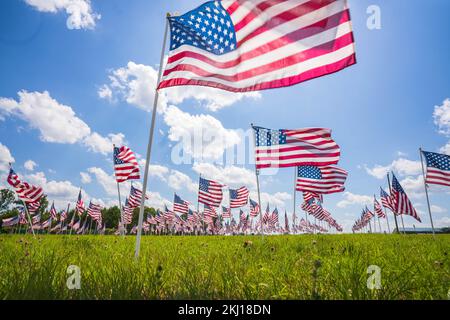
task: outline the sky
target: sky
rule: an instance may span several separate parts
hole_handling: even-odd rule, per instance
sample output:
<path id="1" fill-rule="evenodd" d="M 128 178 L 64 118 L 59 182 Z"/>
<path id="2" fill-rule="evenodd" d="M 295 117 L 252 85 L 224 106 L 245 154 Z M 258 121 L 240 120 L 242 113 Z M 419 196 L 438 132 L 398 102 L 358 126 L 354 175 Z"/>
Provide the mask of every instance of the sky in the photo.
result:
<path id="1" fill-rule="evenodd" d="M 162 208 L 166 204 L 170 206 L 174 191 L 197 208 L 198 175 L 221 182 L 232 188 L 248 185 L 253 199 L 257 199 L 250 123 L 269 128 L 325 127 L 332 129 L 333 137 L 341 147 L 340 167 L 349 171 L 345 192 L 324 197 L 324 206 L 348 233 L 364 206 L 373 207 L 373 195 L 379 195 L 379 186 L 387 189 L 386 172 L 393 169 L 422 219 L 422 224 L 408 216 L 404 217 L 405 226 L 430 227 L 418 149 L 450 154 L 450 37 L 449 2 L 445 0 L 420 1 L 416 0 L 381 1 L 349 0 L 356 46 L 357 64 L 337 73 L 287 88 L 243 94 L 236 94 L 203 87 L 182 87 L 164 90 L 160 95 L 149 178 L 149 205 Z M 201 1 L 147 0 L 2 0 L 0 8 L 0 187 L 7 187 L 6 179 L 9 161 L 23 179 L 41 186 L 59 210 L 74 202 L 81 187 L 84 197 L 108 206 L 117 204 L 117 186 L 113 177 L 112 144 L 126 145 L 135 151 L 144 167 L 154 93 L 160 61 L 166 13 L 182 13 L 201 5 Z M 293 211 L 293 168 L 262 172 L 260 179 L 262 206 L 278 207 L 283 222 L 285 209 L 290 219 Z M 430 186 L 430 197 L 434 222 L 438 226 L 450 226 L 450 189 Z M 122 198 L 129 192 L 130 183 L 121 184 Z M 304 216 L 299 207 L 302 197 L 297 193 L 297 216 Z M 375 11 L 379 28 L 371 27 Z M 389 213 L 391 228 L 394 217 Z"/>

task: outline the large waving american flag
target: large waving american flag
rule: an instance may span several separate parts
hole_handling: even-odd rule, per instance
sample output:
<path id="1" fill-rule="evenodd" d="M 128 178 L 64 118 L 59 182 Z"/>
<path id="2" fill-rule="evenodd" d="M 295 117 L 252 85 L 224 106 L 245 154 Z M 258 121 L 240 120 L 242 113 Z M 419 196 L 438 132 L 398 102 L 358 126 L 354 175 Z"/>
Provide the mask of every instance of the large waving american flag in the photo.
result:
<path id="1" fill-rule="evenodd" d="M 200 177 L 199 184 L 198 202 L 214 207 L 219 207 L 222 201 L 223 195 L 222 189 L 223 185 L 217 182 L 210 180 L 205 179 Z"/>
<path id="2" fill-rule="evenodd" d="M 123 146 L 119 148 L 114 146 L 114 168 L 115 172 L 116 180 L 119 183 L 129 180 L 139 180 L 140 178 L 139 166 L 135 156 L 133 152 L 127 146 Z"/>
<path id="3" fill-rule="evenodd" d="M 290 86 L 311 79 L 336 72 L 356 63 L 354 41 L 349 11 L 346 0 L 224 0 L 222 1 L 210 1 L 183 15 L 169 18 L 171 32 L 170 55 L 159 88 L 186 85 L 197 85 L 213 87 L 235 92 L 243 92 Z"/>
<path id="4" fill-rule="evenodd" d="M 26 182 L 22 182 L 11 167 L 7 180 L 8 184 L 12 186 L 19 198 L 23 201 L 27 203 L 36 203 L 42 198 L 43 194 L 43 189 L 40 187 L 32 185 Z"/>
<path id="5" fill-rule="evenodd" d="M 394 174 L 392 174 L 392 196 L 395 207 L 395 213 L 401 215 L 399 214 L 404 214 L 409 215 L 413 217 L 421 223 L 421 220 L 412 204 L 407 195 L 398 181 Z"/>
<path id="6" fill-rule="evenodd" d="M 450 156 L 448 155 L 422 151 L 425 157 L 427 166 L 426 179 L 426 184 L 435 184 L 447 186 L 450 186 Z"/>
<path id="7" fill-rule="evenodd" d="M 95 221 L 101 221 L 102 219 L 102 217 L 101 212 L 102 208 L 100 205 L 90 202 L 90 203 L 87 210 L 87 214 Z"/>
<path id="8" fill-rule="evenodd" d="M 309 165 L 323 166 L 328 165 L 337 164 L 340 158 L 340 148 L 331 137 L 331 130 L 322 128 L 310 128 L 289 130 L 285 129 L 273 130 L 265 128 L 252 126 L 255 131 L 256 144 L 255 149 L 255 159 L 257 169 L 266 168 L 290 167 L 294 166 Z"/>
<path id="9" fill-rule="evenodd" d="M 296 190 L 299 191 L 304 191 L 322 194 L 330 194 L 344 191 L 345 189 L 344 185 L 348 174 L 345 170 L 332 166 L 299 166 L 297 171 Z"/>
<path id="10" fill-rule="evenodd" d="M 174 198 L 173 209 L 174 212 L 182 214 L 187 214 L 189 211 L 189 202 L 186 201 L 176 194 L 174 194 Z"/>
<path id="11" fill-rule="evenodd" d="M 230 208 L 239 208 L 247 204 L 248 202 L 249 190 L 244 186 L 238 189 L 229 189 L 230 204 Z"/>
<path id="12" fill-rule="evenodd" d="M 133 209 L 139 207 L 142 199 L 142 191 L 136 188 L 132 185 L 130 191 L 128 202 L 128 206 L 132 208 Z M 149 198 L 146 194 L 145 199 L 149 199 Z"/>

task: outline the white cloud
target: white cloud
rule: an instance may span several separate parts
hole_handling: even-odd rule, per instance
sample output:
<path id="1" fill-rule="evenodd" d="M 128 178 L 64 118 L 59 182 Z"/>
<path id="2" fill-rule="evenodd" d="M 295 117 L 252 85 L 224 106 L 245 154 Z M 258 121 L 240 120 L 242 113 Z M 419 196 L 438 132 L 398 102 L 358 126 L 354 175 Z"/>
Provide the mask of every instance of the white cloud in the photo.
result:
<path id="1" fill-rule="evenodd" d="M 110 175 L 103 170 L 103 169 L 96 167 L 92 167 L 86 170 L 91 174 L 95 176 L 96 180 L 101 186 L 104 190 L 108 196 L 116 196 L 117 194 L 117 183 L 115 179 L 114 175 Z M 120 184 L 120 188 L 122 196 L 123 195 L 128 194 L 129 189 L 129 185 L 125 186 L 125 184 Z"/>
<path id="2" fill-rule="evenodd" d="M 92 179 L 90 175 L 88 173 L 84 172 L 80 172 L 81 180 L 81 181 L 83 184 L 87 184 L 91 183 Z"/>
<path id="3" fill-rule="evenodd" d="M 448 99 L 444 100 L 441 106 L 435 106 L 433 114 L 434 122 L 438 127 L 439 129 L 439 133 L 444 134 L 442 135 L 450 136 L 450 99 L 446 98 Z"/>
<path id="4" fill-rule="evenodd" d="M 196 183 L 194 183 L 190 177 L 183 173 L 179 171 L 175 170 L 171 170 L 171 172 L 168 178 L 168 186 L 178 191 L 179 190 L 188 190 L 191 192 L 197 192 L 198 187 Z"/>
<path id="5" fill-rule="evenodd" d="M 424 186 L 423 176 L 421 175 L 420 175 L 416 177 L 407 177 L 404 179 L 399 182 L 407 194 L 409 198 L 420 198 L 424 196 L 425 195 Z"/>
<path id="6" fill-rule="evenodd" d="M 4 145 L 0 142 L 0 172 L 7 172 L 9 169 L 9 163 L 13 163 L 16 161 L 15 160 L 11 154 L 10 150 Z"/>
<path id="7" fill-rule="evenodd" d="M 256 184 L 255 175 L 253 171 L 243 168 L 235 166 L 231 166 L 221 167 L 208 163 L 195 163 L 193 166 L 193 170 L 197 173 L 207 178 L 213 179 L 225 184 L 233 188 L 237 188 L 242 186 L 246 186 L 251 189 L 256 188 Z"/>
<path id="8" fill-rule="evenodd" d="M 434 220 L 435 227 L 450 227 L 450 217 L 443 217 L 439 219 L 438 218 L 435 222 Z"/>
<path id="9" fill-rule="evenodd" d="M 30 171 L 34 171 L 34 170 L 37 165 L 34 161 L 30 160 L 27 160 L 24 164 L 24 168 Z"/>
<path id="10" fill-rule="evenodd" d="M 373 197 L 365 195 L 362 195 L 354 194 L 350 192 L 344 192 L 343 196 L 344 200 L 339 201 L 336 206 L 340 208 L 345 208 L 351 205 L 362 205 L 362 206 L 366 205 L 370 205 L 374 202 Z"/>
<path id="11" fill-rule="evenodd" d="M 272 210 L 276 207 L 280 210 L 287 208 L 287 204 L 286 203 L 287 201 L 291 201 L 292 197 L 292 195 L 288 193 L 284 192 L 277 192 L 273 194 L 264 192 L 260 192 L 262 207 L 263 212 L 265 212 L 267 204 L 269 203 L 270 207 L 271 211 Z M 252 191 L 251 193 L 250 191 L 250 198 L 252 198 L 252 200 L 258 201 L 258 196 L 256 191 Z M 279 212 L 280 214 L 281 216 L 281 212 Z"/>
<path id="12" fill-rule="evenodd" d="M 431 212 L 434 213 L 438 214 L 440 213 L 444 213 L 448 211 L 446 209 L 441 207 L 437 205 L 431 205 Z"/>
<path id="13" fill-rule="evenodd" d="M 412 161 L 404 158 L 400 158 L 395 160 L 390 164 L 386 166 L 376 165 L 372 168 L 365 167 L 367 173 L 372 176 L 378 179 L 384 179 L 389 171 L 393 171 L 395 174 L 399 174 L 400 176 L 415 175 L 421 173 L 421 165 L 420 161 Z"/>
<path id="14" fill-rule="evenodd" d="M 450 140 L 446 145 L 441 148 L 440 147 L 440 152 L 445 154 L 450 155 Z"/>
<path id="15" fill-rule="evenodd" d="M 241 139 L 237 131 L 224 128 L 221 122 L 212 116 L 203 114 L 197 115 L 192 115 L 181 110 L 174 106 L 169 106 L 164 115 L 164 120 L 169 127 L 168 140 L 181 143 L 183 151 L 188 155 L 196 159 L 217 160 L 223 156 L 225 150 L 240 143 Z"/>
<path id="16" fill-rule="evenodd" d="M 122 143 L 124 139 L 124 135 L 120 133 L 116 134 L 109 134 L 106 138 L 95 132 L 91 132 L 90 128 L 84 121 L 77 117 L 75 113 L 71 107 L 61 104 L 50 96 L 49 92 L 45 91 L 43 93 L 35 92 L 19 91 L 19 101 L 15 101 L 14 99 L 0 98 L 0 114 L 11 116 L 15 116 L 25 121 L 33 128 L 39 130 L 40 134 L 40 139 L 45 142 L 68 144 L 80 143 L 88 147 L 89 150 L 105 154 L 110 153 L 112 149 L 112 143 Z"/>
<path id="17" fill-rule="evenodd" d="M 64 10 L 68 16 L 66 23 L 68 29 L 93 29 L 96 24 L 96 20 L 100 19 L 102 15 L 93 12 L 90 0 L 25 0 L 27 4 L 33 7 L 37 10 L 41 12 L 57 13 L 58 12 Z"/>
<path id="18" fill-rule="evenodd" d="M 112 100 L 110 92 L 129 103 L 147 111 L 150 111 L 153 105 L 154 94 L 157 81 L 158 71 L 152 67 L 129 61 L 126 67 L 111 71 L 109 75 L 110 84 L 101 86 L 98 93 L 101 98 Z M 216 111 L 229 106 L 245 98 L 247 98 L 255 100 L 261 98 L 261 94 L 257 92 L 247 93 L 233 93 L 213 88 L 196 86 L 183 86 L 165 89 L 160 91 L 160 98 L 159 111 L 162 113 L 169 103 L 178 104 L 189 99 L 195 100 L 208 110 L 212 111 Z"/>

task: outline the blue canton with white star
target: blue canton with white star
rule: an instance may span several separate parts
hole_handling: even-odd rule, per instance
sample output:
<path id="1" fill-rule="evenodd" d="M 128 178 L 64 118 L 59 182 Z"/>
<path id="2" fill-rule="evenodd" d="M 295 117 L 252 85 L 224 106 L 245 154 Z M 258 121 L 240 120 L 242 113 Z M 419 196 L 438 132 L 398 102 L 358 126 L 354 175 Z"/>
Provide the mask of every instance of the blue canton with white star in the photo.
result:
<path id="1" fill-rule="evenodd" d="M 396 191 L 400 193 L 405 193 L 402 187 L 395 176 L 396 175 L 393 175 L 392 186 L 392 188 Z"/>
<path id="2" fill-rule="evenodd" d="M 200 182 L 199 187 L 201 191 L 205 192 L 209 192 L 209 181 L 205 179 L 201 178 L 200 177 Z"/>
<path id="3" fill-rule="evenodd" d="M 230 198 L 232 199 L 236 199 L 238 198 L 238 194 L 237 190 L 230 189 Z"/>
<path id="4" fill-rule="evenodd" d="M 284 130 L 274 130 L 263 128 L 258 127 L 254 127 L 256 134 L 256 146 L 272 146 L 277 145 L 286 144 L 286 136 L 283 131 Z"/>
<path id="5" fill-rule="evenodd" d="M 439 169 L 439 170 L 450 171 L 450 157 L 449 155 L 441 154 L 430 152 L 423 152 L 425 156 L 427 164 L 427 167 L 433 167 Z"/>
<path id="6" fill-rule="evenodd" d="M 320 170 L 318 167 L 312 166 L 299 166 L 298 169 L 298 177 L 313 179 L 319 180 L 322 179 L 322 175 Z"/>
<path id="7" fill-rule="evenodd" d="M 114 147 L 114 162 L 116 165 L 123 164 L 125 163 L 116 156 L 120 153 L 120 151 L 118 147 Z"/>
<path id="8" fill-rule="evenodd" d="M 176 17 L 169 17 L 171 32 L 171 40 L 170 49 L 174 50 L 183 45 L 190 45 L 209 52 L 219 55 L 229 53 L 237 48 L 236 36 L 234 26 L 230 17 L 219 1 L 210 1 L 183 15 Z"/>

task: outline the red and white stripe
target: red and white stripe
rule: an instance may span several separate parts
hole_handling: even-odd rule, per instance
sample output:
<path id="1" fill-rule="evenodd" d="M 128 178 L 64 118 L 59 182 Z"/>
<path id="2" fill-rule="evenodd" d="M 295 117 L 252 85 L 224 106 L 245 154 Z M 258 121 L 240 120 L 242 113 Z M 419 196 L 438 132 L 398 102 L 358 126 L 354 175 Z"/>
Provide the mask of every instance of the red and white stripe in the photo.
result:
<path id="1" fill-rule="evenodd" d="M 305 191 L 323 194 L 328 194 L 332 193 L 343 192 L 345 189 L 344 185 L 348 174 L 345 170 L 338 168 L 334 166 L 327 166 L 323 167 L 319 167 L 321 174 L 321 179 L 314 179 L 302 177 L 298 177 L 296 183 L 296 191 Z"/>
<path id="2" fill-rule="evenodd" d="M 446 186 L 450 186 L 450 171 L 446 170 L 441 170 L 437 168 L 432 167 L 428 167 L 427 169 L 426 178 L 426 183 L 429 184 L 436 184 Z"/>
<path id="3" fill-rule="evenodd" d="M 286 144 L 277 144 L 269 146 L 260 145 L 255 147 L 256 153 L 256 163 L 257 169 L 273 167 L 286 167 L 306 165 L 329 165 L 338 163 L 340 156 L 340 147 L 331 137 L 331 130 L 323 128 L 302 128 L 304 129 L 282 130 L 286 137 Z"/>
<path id="4" fill-rule="evenodd" d="M 119 153 L 117 154 L 117 158 L 124 162 L 120 164 L 115 163 L 114 167 L 115 171 L 116 181 L 120 183 L 129 180 L 136 180 L 140 179 L 139 165 L 136 159 L 135 155 L 131 150 L 131 149 L 125 146 L 123 146 L 119 149 Z"/>
<path id="5" fill-rule="evenodd" d="M 233 199 L 232 200 L 230 196 L 230 208 L 239 208 L 247 204 L 248 202 L 249 190 L 244 186 L 236 190 L 237 194 L 237 198 Z"/>
<path id="6" fill-rule="evenodd" d="M 170 52 L 168 62 L 159 88 L 184 85 L 197 85 L 214 87 L 235 92 L 252 91 L 289 86 L 314 78 L 333 73 L 356 63 L 354 41 L 349 9 L 345 0 L 223 0 L 222 5 L 230 16 L 236 30 L 237 50 L 221 55 L 216 55 L 189 45 L 184 45 Z"/>
<path id="7" fill-rule="evenodd" d="M 223 185 L 217 182 L 210 180 L 209 179 L 209 184 L 208 191 L 204 191 L 199 188 L 198 199 L 199 202 L 204 204 L 207 205 L 215 207 L 219 207 L 222 201 L 223 197 L 223 190 L 222 192 Z"/>

